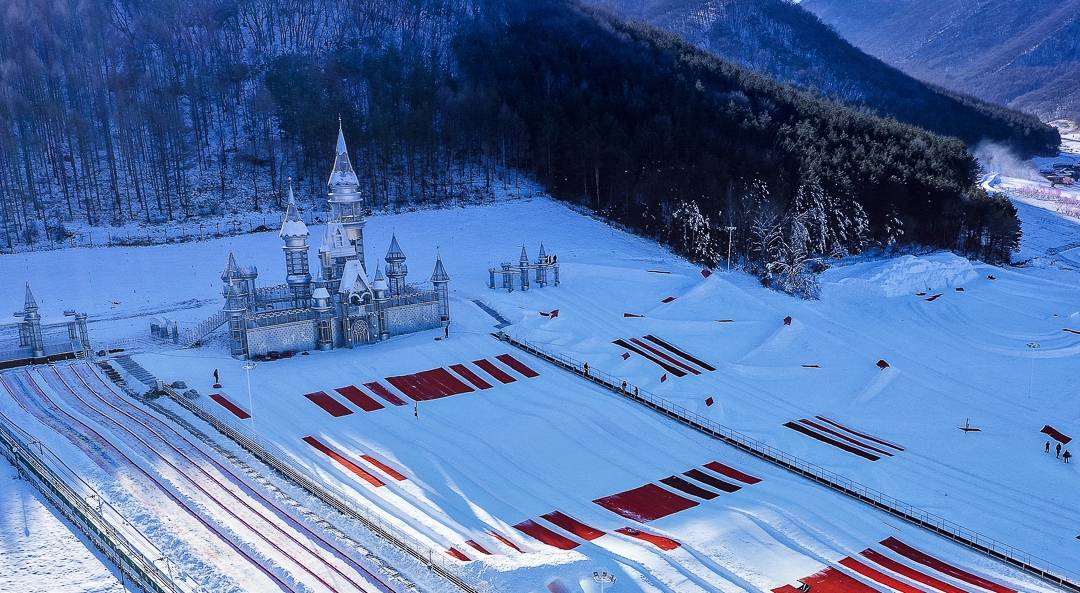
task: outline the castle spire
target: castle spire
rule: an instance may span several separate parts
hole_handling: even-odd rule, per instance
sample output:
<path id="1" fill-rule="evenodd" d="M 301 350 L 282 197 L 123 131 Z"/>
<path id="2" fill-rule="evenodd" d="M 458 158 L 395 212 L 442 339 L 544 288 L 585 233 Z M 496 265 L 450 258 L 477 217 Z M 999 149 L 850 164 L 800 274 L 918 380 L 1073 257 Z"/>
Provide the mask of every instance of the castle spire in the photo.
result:
<path id="1" fill-rule="evenodd" d="M 336 145 L 336 153 L 334 166 L 327 184 L 332 187 L 341 186 L 359 186 L 358 180 L 351 164 L 346 143 L 344 137 L 340 117 L 339 115 L 339 127 Z"/>
<path id="2" fill-rule="evenodd" d="M 434 283 L 449 282 L 450 278 L 445 269 L 441 258 L 441 254 L 438 254 L 434 270 L 430 281 Z"/>
<path id="3" fill-rule="evenodd" d="M 292 237 L 299 238 L 308 236 L 309 232 L 299 213 L 294 197 L 291 176 L 289 182 L 288 201 L 281 228 L 278 236 L 285 239 Z"/>
<path id="4" fill-rule="evenodd" d="M 240 270 L 233 253 L 230 250 L 228 258 L 227 264 L 221 276 L 222 281 L 227 281 L 232 278 L 238 277 L 240 274 Z"/>
<path id="5" fill-rule="evenodd" d="M 519 260 L 521 263 L 526 264 L 529 262 L 528 256 L 527 254 L 525 245 L 524 244 L 522 245 L 521 254 Z"/>
<path id="6" fill-rule="evenodd" d="M 404 261 L 406 257 L 400 247 L 396 238 L 396 233 L 392 237 L 391 243 L 385 258 L 388 263 L 395 261 Z"/>
<path id="7" fill-rule="evenodd" d="M 27 282 L 25 285 L 24 309 L 28 310 L 33 309 L 37 309 L 38 306 L 30 288 L 30 284 Z"/>

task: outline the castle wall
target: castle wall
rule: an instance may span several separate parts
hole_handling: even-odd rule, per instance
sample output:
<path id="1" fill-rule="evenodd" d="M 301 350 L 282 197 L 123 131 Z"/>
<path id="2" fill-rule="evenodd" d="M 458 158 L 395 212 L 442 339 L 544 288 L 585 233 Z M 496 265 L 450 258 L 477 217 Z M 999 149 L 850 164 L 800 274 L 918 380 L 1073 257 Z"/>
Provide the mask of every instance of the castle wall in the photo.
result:
<path id="1" fill-rule="evenodd" d="M 247 329 L 248 356 L 265 355 L 271 351 L 303 351 L 316 349 L 317 327 L 315 320 L 304 320 L 295 322 Z"/>
<path id="2" fill-rule="evenodd" d="M 436 302 L 424 302 L 422 303 L 396 306 L 388 308 L 385 313 L 388 330 L 391 335 L 399 335 L 441 327 L 441 322 Z"/>

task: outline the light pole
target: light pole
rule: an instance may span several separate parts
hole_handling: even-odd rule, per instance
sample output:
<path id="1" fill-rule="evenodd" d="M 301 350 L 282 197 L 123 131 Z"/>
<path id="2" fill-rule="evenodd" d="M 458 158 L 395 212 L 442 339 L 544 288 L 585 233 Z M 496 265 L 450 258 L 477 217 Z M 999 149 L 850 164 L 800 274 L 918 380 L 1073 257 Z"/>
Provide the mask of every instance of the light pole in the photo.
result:
<path id="1" fill-rule="evenodd" d="M 1041 344 L 1033 341 L 1026 344 L 1031 351 L 1031 355 L 1029 369 L 1029 392 L 1028 397 L 1031 398 L 1033 389 L 1034 361 L 1035 357 L 1035 351 L 1040 348 Z"/>
<path id="2" fill-rule="evenodd" d="M 245 371 L 248 397 L 249 401 L 249 412 L 251 415 L 251 423 L 253 436 L 257 436 L 255 421 L 255 413 L 253 407 L 252 392 L 250 382 L 250 372 L 257 366 L 255 362 L 251 361 L 247 361 L 242 367 Z"/>
<path id="3" fill-rule="evenodd" d="M 601 593 L 604 593 L 606 586 L 612 585 L 617 581 L 617 577 L 613 574 L 609 573 L 606 571 L 593 571 L 592 576 L 593 580 L 599 584 L 601 589 Z"/>
<path id="4" fill-rule="evenodd" d="M 736 228 L 735 226 L 728 226 L 724 228 L 728 231 L 727 267 L 727 270 L 730 271 L 731 267 L 731 260 L 732 238 L 732 234 Z"/>

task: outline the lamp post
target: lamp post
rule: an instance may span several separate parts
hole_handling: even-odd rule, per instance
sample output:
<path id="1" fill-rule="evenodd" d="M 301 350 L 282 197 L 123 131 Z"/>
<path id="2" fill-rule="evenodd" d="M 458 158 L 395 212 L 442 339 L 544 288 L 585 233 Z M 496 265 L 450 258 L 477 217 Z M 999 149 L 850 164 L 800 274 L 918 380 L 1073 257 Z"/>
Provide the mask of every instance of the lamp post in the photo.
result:
<path id="1" fill-rule="evenodd" d="M 1031 351 L 1031 355 L 1029 369 L 1029 392 L 1028 397 L 1031 398 L 1033 389 L 1034 361 L 1035 357 L 1035 351 L 1041 347 L 1040 343 L 1032 341 L 1026 344 Z"/>
<path id="2" fill-rule="evenodd" d="M 600 571 L 593 571 L 592 576 L 593 580 L 599 584 L 601 589 L 601 593 L 604 593 L 607 585 L 612 585 L 617 581 L 617 577 L 613 574 L 607 572 L 607 571 L 602 570 Z"/>
<path id="3" fill-rule="evenodd" d="M 255 413 L 253 407 L 252 392 L 250 382 L 250 372 L 257 366 L 255 362 L 251 361 L 248 361 L 241 367 L 245 370 L 247 390 L 249 402 L 249 411 L 251 415 L 251 423 L 253 436 L 257 436 L 255 421 Z"/>
<path id="4" fill-rule="evenodd" d="M 727 270 L 730 271 L 731 267 L 731 257 L 732 239 L 732 235 L 736 227 L 734 226 L 728 226 L 724 228 L 728 233 L 727 265 Z"/>

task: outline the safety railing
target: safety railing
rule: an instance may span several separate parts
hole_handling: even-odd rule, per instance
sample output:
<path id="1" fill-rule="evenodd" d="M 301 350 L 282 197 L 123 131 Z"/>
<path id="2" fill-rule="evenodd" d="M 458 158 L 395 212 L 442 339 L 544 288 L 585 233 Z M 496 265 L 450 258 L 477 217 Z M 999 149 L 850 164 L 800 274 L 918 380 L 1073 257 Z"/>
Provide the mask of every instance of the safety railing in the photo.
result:
<path id="1" fill-rule="evenodd" d="M 1061 566 L 901 500 L 763 442 L 743 434 L 636 386 L 624 379 L 591 367 L 586 370 L 585 363 L 568 355 L 548 350 L 525 339 L 514 337 L 500 330 L 494 337 L 671 418 L 761 459 L 783 468 L 987 555 L 1007 563 L 1054 584 L 1080 592 L 1080 575 Z"/>
<path id="2" fill-rule="evenodd" d="M 313 480 L 286 461 L 290 456 L 272 443 L 264 442 L 235 428 L 177 392 L 165 383 L 160 387 L 169 398 L 231 440 L 342 515 L 355 520 L 379 537 L 410 556 L 420 561 L 428 568 L 456 586 L 465 593 L 498 593 L 489 583 L 482 581 L 468 582 L 451 562 L 447 551 L 435 549 L 408 536 L 366 508 L 347 502 L 320 483 Z"/>

